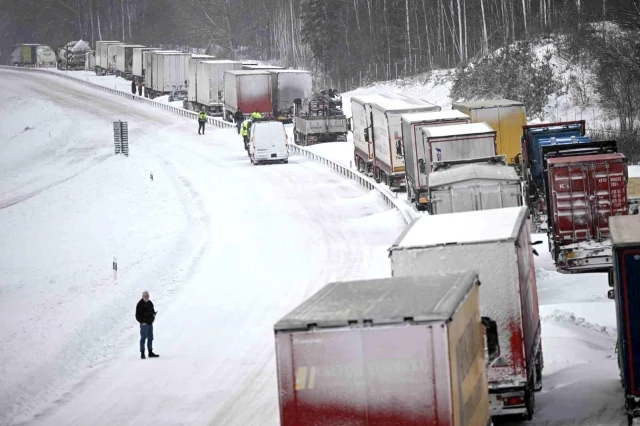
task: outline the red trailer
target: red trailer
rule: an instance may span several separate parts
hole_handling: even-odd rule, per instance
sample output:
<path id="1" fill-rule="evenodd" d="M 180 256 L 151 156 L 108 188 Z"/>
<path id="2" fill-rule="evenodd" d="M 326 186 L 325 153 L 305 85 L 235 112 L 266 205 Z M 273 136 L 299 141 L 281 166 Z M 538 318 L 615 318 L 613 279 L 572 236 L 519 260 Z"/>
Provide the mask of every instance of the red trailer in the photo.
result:
<path id="1" fill-rule="evenodd" d="M 228 121 L 233 121 L 233 115 L 239 108 L 245 115 L 249 115 L 257 109 L 263 116 L 272 116 L 274 108 L 272 90 L 272 74 L 266 71 L 229 70 L 224 73 L 224 97 L 225 119 Z"/>
<path id="2" fill-rule="evenodd" d="M 611 153 L 547 159 L 547 207 L 549 247 L 559 272 L 568 273 L 597 272 L 607 272 L 612 266 L 612 258 L 609 221 L 609 216 L 628 215 L 627 200 L 627 185 L 628 177 L 627 162 L 625 156 L 619 153 Z"/>

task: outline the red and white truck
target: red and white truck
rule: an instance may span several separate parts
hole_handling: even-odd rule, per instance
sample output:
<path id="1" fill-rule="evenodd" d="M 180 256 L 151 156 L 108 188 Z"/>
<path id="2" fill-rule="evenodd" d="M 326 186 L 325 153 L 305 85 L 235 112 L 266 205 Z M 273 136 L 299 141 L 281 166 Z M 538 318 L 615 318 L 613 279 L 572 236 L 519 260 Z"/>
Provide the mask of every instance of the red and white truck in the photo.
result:
<path id="1" fill-rule="evenodd" d="M 479 280 L 475 272 L 459 272 L 424 277 L 420 276 L 334 283 L 330 283 L 274 325 L 281 426 L 383 426 L 483 426 L 490 423 L 481 321 L 491 321 L 480 317 L 478 301 Z"/>
<path id="2" fill-rule="evenodd" d="M 628 214 L 627 197 L 628 168 L 625 156 L 620 153 L 607 153 L 564 157 L 548 158 L 546 162 L 547 183 L 548 187 L 546 192 L 549 248 L 559 272 L 570 273 L 595 272 L 607 272 L 612 266 L 612 258 L 609 221 L 609 217 Z"/>
<path id="3" fill-rule="evenodd" d="M 389 250 L 392 276 L 396 277 L 429 274 L 446 273 L 453 271 L 477 271 L 482 285 L 480 289 L 480 311 L 482 316 L 490 317 L 492 321 L 485 321 L 486 345 L 486 362 L 489 398 L 492 416 L 521 415 L 528 419 L 532 418 L 535 407 L 534 390 L 541 390 L 543 362 L 538 300 L 530 228 L 531 224 L 527 207 L 519 207 L 436 215 L 424 215 L 412 223 L 401 235 Z"/>
<path id="4" fill-rule="evenodd" d="M 233 121 L 233 115 L 239 108 L 246 115 L 253 113 L 256 109 L 264 116 L 272 116 L 274 108 L 272 90 L 272 75 L 269 71 L 229 70 L 224 73 L 224 99 L 225 121 Z"/>
<path id="5" fill-rule="evenodd" d="M 384 99 L 371 103 L 371 113 L 373 128 L 373 142 L 374 150 L 373 175 L 376 181 L 385 183 L 390 189 L 399 191 L 406 188 L 405 174 L 404 151 L 402 136 L 402 130 L 401 115 L 408 113 L 429 112 L 440 111 L 440 107 L 422 100 L 412 99 Z"/>

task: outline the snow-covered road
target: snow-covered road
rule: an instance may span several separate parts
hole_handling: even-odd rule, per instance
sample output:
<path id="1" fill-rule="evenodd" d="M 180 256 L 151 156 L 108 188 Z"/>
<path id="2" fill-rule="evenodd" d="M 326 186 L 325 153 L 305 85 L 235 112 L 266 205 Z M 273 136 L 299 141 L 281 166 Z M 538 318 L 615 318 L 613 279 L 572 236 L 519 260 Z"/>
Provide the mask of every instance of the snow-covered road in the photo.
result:
<path id="1" fill-rule="evenodd" d="M 325 167 L 301 157 L 292 157 L 288 165 L 252 166 L 235 131 L 208 129 L 206 136 L 198 136 L 195 122 L 52 76 L 0 71 L 0 294 L 0 424 L 52 425 L 181 424 L 210 425 L 278 425 L 278 413 L 272 326 L 277 319 L 324 284 L 332 280 L 389 276 L 387 249 L 404 227 L 400 214 L 387 208 L 376 196 Z M 557 274 L 542 244 L 536 270 L 543 323 L 544 374 L 542 391 L 537 394 L 537 410 L 533 422 L 507 424 L 554 425 L 626 425 L 622 410 L 623 400 L 613 351 L 615 347 L 613 302 L 606 299 L 607 281 L 603 274 L 563 275 Z M 159 312 L 154 332 L 159 359 L 140 361 L 134 307 L 142 290 L 149 290 Z M 120 119 L 130 122 L 131 157 L 113 156 L 111 122 Z M 111 270 L 112 256 L 118 256 L 118 277 Z"/>
<path id="2" fill-rule="evenodd" d="M 11 157 L 23 159 L 0 190 L 0 232 L 16 245 L 2 244 L 0 347 L 0 423 L 103 425 L 124 424 L 278 424 L 272 325 L 278 318 L 330 280 L 389 276 L 386 249 L 404 227 L 400 215 L 362 188 L 325 167 L 300 157 L 292 157 L 288 165 L 254 166 L 249 163 L 239 137 L 234 131 L 209 129 L 206 136 L 197 136 L 195 123 L 49 76 L 1 71 L 2 91 L 11 94 L 13 106 L 3 111 L 3 126 L 9 110 L 34 125 L 58 131 L 42 144 L 42 136 L 17 125 L 5 134 L 24 147 L 34 144 L 33 152 L 9 151 Z M 159 313 L 154 332 L 159 359 L 140 361 L 134 308 L 143 289 L 148 289 Z M 130 122 L 131 157 L 113 157 L 111 122 L 120 119 Z M 30 164 L 28 157 L 47 146 L 61 155 Z M 115 281 L 110 270 L 112 256 L 118 256 L 118 277 Z M 63 116 L 77 119 L 64 125 Z M 82 168 L 68 165 L 86 161 Z"/>

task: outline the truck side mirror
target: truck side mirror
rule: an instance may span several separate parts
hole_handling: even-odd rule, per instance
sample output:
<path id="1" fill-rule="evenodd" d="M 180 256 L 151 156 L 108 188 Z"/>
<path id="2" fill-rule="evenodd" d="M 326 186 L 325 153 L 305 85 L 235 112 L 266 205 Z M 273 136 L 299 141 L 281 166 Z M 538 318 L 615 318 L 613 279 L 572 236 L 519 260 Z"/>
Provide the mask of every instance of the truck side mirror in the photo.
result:
<path id="1" fill-rule="evenodd" d="M 349 131 L 353 131 L 352 128 L 353 130 L 352 119 L 353 121 L 352 117 L 349 117 L 347 120 L 347 130 Z"/>
<path id="2" fill-rule="evenodd" d="M 366 142 L 369 142 L 369 130 L 370 129 L 366 128 L 364 130 L 364 138 Z"/>
<path id="3" fill-rule="evenodd" d="M 607 295 L 608 299 L 615 299 L 615 297 L 614 290 L 612 289 L 610 290 L 608 290 Z"/>
<path id="4" fill-rule="evenodd" d="M 532 251 L 535 256 L 539 256 L 539 253 L 534 249 L 532 249 Z"/>
<path id="5" fill-rule="evenodd" d="M 534 242 L 530 245 L 538 245 L 543 243 L 543 241 L 541 240 L 539 240 Z"/>
<path id="6" fill-rule="evenodd" d="M 500 349 L 498 335 L 497 325 L 496 321 L 492 320 L 488 317 L 481 317 L 482 324 L 485 328 L 486 340 L 486 344 L 488 356 L 487 363 L 489 363 L 500 356 Z"/>
<path id="7" fill-rule="evenodd" d="M 426 164 L 424 160 L 425 159 L 419 159 L 418 162 L 420 172 L 424 174 L 425 172 L 426 174 Z"/>
<path id="8" fill-rule="evenodd" d="M 402 149 L 403 145 L 402 140 L 396 140 L 396 154 L 400 156 L 404 155 L 403 154 L 403 150 Z"/>

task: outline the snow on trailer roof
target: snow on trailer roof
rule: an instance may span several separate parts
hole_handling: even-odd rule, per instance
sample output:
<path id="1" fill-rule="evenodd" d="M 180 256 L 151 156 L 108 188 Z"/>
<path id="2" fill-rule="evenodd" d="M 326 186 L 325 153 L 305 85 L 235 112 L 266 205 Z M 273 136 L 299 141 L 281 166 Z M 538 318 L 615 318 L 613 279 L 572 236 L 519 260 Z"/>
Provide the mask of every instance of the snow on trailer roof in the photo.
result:
<path id="1" fill-rule="evenodd" d="M 422 128 L 422 131 L 425 136 L 433 138 L 440 138 L 467 135 L 480 135 L 490 133 L 496 134 L 494 129 L 486 123 L 455 124 L 443 126 Z"/>
<path id="2" fill-rule="evenodd" d="M 614 247 L 640 246 L 640 215 L 626 215 L 622 216 L 610 216 L 609 221 L 610 231 L 612 243 Z"/>
<path id="3" fill-rule="evenodd" d="M 228 70 L 224 73 L 229 73 L 235 75 L 271 75 L 271 73 L 267 71 L 257 70 Z"/>
<path id="4" fill-rule="evenodd" d="M 145 45 L 131 44 L 125 44 L 122 46 L 126 47 L 141 48 L 146 47 Z"/>
<path id="5" fill-rule="evenodd" d="M 231 64 L 240 63 L 237 61 L 227 60 L 223 60 L 209 59 L 211 60 L 206 60 L 200 61 L 201 63 L 210 64 L 216 64 L 231 63 Z"/>
<path id="6" fill-rule="evenodd" d="M 517 101 L 510 100 L 504 99 L 497 99 L 495 100 L 469 101 L 470 102 L 454 102 L 453 107 L 459 106 L 476 109 L 489 108 L 499 107 L 506 106 L 524 106 L 524 103 Z"/>
<path id="7" fill-rule="evenodd" d="M 446 214 L 436 215 L 424 215 L 410 224 L 391 247 L 389 251 L 453 244 L 467 244 L 496 241 L 513 240 L 517 238 L 522 220 L 528 213 L 527 206 Z"/>
<path id="8" fill-rule="evenodd" d="M 393 99 L 402 99 L 409 98 L 404 95 L 392 93 L 394 94 L 372 94 L 352 96 L 351 100 L 357 103 L 362 104 L 373 103 L 378 100 Z"/>
<path id="9" fill-rule="evenodd" d="M 478 281 L 477 273 L 468 271 L 445 274 L 436 274 L 428 276 L 413 276 L 329 283 L 275 324 L 274 331 L 308 330 L 311 325 L 323 328 L 349 326 L 353 321 L 362 324 L 364 320 L 370 320 L 374 324 L 404 323 L 405 319 L 410 317 L 417 322 L 441 322 L 450 320 L 465 297 Z"/>
<path id="10" fill-rule="evenodd" d="M 475 179 L 519 182 L 520 180 L 514 168 L 510 166 L 502 165 L 474 164 L 467 164 L 465 165 L 444 170 L 433 172 L 428 175 L 429 187 L 438 187 Z"/>
<path id="11" fill-rule="evenodd" d="M 267 69 L 271 72 L 274 73 L 306 73 L 310 74 L 310 71 L 306 70 L 289 69 L 285 69 L 276 68 L 272 69 Z"/>
<path id="12" fill-rule="evenodd" d="M 384 111 L 410 111 L 432 109 L 436 111 L 440 111 L 440 107 L 422 100 L 412 99 L 406 99 L 382 98 L 373 102 L 372 103 L 372 107 Z"/>
<path id="13" fill-rule="evenodd" d="M 451 119 L 471 119 L 468 115 L 461 112 L 457 110 L 448 110 L 446 111 L 420 112 L 406 113 L 401 116 L 402 120 L 406 121 L 410 123 L 415 123 L 433 121 L 437 121 Z"/>

